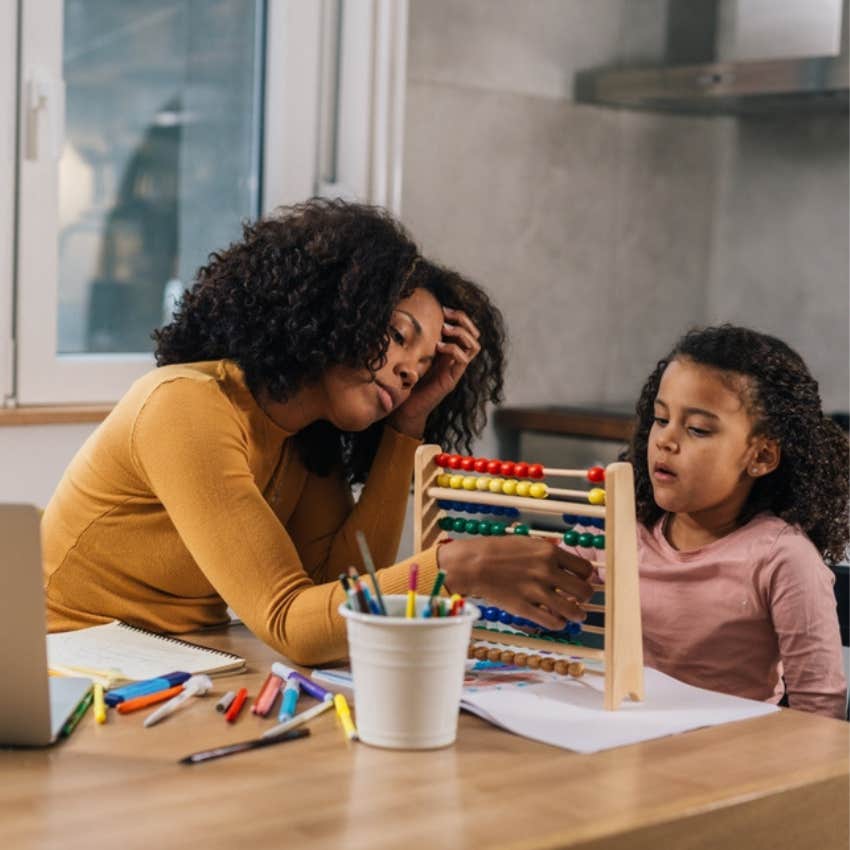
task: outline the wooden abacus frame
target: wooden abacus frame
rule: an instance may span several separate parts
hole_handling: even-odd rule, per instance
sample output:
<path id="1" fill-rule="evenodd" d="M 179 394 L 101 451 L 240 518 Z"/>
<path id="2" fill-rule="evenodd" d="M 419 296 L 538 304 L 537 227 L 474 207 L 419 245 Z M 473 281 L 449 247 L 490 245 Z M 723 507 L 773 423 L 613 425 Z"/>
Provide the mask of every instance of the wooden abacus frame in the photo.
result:
<path id="1" fill-rule="evenodd" d="M 604 612 L 603 649 L 559 643 L 530 636 L 473 628 L 473 637 L 492 643 L 525 647 L 551 655 L 577 656 L 602 661 L 604 666 L 604 709 L 614 710 L 626 696 L 639 702 L 644 696 L 642 636 L 639 595 L 636 526 L 633 471 L 629 463 L 612 463 L 605 470 L 605 505 L 499 494 L 493 492 L 457 490 L 437 486 L 437 476 L 443 471 L 434 460 L 443 450 L 437 445 L 423 445 L 416 452 L 414 487 L 414 551 L 421 551 L 434 545 L 444 534 L 438 524 L 442 511 L 437 500 L 464 500 L 478 504 L 516 508 L 527 513 L 582 516 L 601 518 L 605 520 L 605 585 L 594 586 L 597 591 L 604 591 L 604 605 L 587 607 Z"/>

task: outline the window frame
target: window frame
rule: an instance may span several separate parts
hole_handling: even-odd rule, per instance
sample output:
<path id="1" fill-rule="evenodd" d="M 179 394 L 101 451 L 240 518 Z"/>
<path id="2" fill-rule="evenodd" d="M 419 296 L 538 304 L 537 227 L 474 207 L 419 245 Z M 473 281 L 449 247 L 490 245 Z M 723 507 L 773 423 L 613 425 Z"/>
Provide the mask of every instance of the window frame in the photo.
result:
<path id="1" fill-rule="evenodd" d="M 400 213 L 402 137 L 408 0 L 267 0 L 264 19 L 265 51 L 263 82 L 261 214 L 318 194 L 342 195 L 386 206 L 396 214 Z M 0 65 L 0 115 L 17 115 L 0 141 L 0 188 L 8 186 L 0 212 L 0 235 L 9 235 L 0 249 L 0 406 L 111 404 L 154 363 L 152 354 L 56 354 L 58 285 L 58 160 L 48 151 L 52 119 L 54 149 L 60 146 L 64 94 L 61 81 L 63 4 L 54 0 L 0 0 L 0 9 L 13 24 L 4 35 L 7 47 Z M 335 149 L 345 148 L 350 163 L 337 171 L 341 181 L 332 185 L 321 181 L 319 176 L 323 105 L 330 89 L 322 78 L 328 43 L 323 27 L 332 6 L 341 11 L 340 39 L 358 83 L 340 92 L 339 116 L 366 115 L 368 121 L 336 120 L 332 128 Z M 40 112 L 38 160 L 28 159 L 27 96 L 36 71 L 47 94 L 46 109 Z M 44 251 L 45 239 L 57 247 Z"/>

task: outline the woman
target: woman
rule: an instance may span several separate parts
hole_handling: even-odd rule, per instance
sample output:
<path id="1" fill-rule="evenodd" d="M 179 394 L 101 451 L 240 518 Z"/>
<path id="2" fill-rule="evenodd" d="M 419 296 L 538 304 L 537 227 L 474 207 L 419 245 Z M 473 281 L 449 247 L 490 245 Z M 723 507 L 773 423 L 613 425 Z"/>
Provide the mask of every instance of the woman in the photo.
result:
<path id="1" fill-rule="evenodd" d="M 311 666 L 345 656 L 345 626 L 335 610 L 345 597 L 336 576 L 349 565 L 360 563 L 354 531 L 366 533 L 384 593 L 404 592 L 410 563 L 393 564 L 403 524 L 415 450 L 423 439 L 466 449 L 485 421 L 484 405 L 501 399 L 504 333 L 500 314 L 478 286 L 423 259 L 406 233 L 384 211 L 360 205 L 315 200 L 245 227 L 243 240 L 210 257 L 170 325 L 155 333 L 158 368 L 137 381 L 75 457 L 46 509 L 43 525 L 49 629 L 56 632 L 119 619 L 150 629 L 178 633 L 226 622 L 228 604 L 257 636 L 294 661 Z M 590 597 L 589 564 L 536 539 L 508 537 L 460 541 L 417 554 L 420 587 L 430 587 L 440 566 L 453 593 L 480 595 L 553 629 L 584 616 L 576 603 Z M 350 487 L 364 483 L 356 505 Z"/>

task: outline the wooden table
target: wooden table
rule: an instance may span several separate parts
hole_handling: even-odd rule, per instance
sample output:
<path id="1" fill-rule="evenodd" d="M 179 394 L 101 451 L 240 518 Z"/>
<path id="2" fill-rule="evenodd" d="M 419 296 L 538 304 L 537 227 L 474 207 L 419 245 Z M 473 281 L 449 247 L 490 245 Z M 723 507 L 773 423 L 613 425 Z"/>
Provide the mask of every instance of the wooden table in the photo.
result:
<path id="1" fill-rule="evenodd" d="M 647 848 L 652 850 L 770 848 L 846 850 L 848 843 L 848 756 L 850 724 L 789 711 L 590 755 L 579 755 L 513 736 L 464 713 L 455 747 L 419 753 L 386 751 L 346 742 L 331 712 L 312 721 L 310 738 L 194 766 L 179 766 L 176 759 L 190 752 L 255 736 L 273 723 L 244 712 L 236 726 L 229 728 L 207 697 L 159 725 L 143 730 L 140 715 L 110 715 L 107 725 L 97 726 L 90 711 L 70 739 L 48 750 L 0 750 L 0 835 L 6 848 L 164 849 L 361 848 L 365 850 L 431 848 Z M 248 673 L 216 681 L 216 694 L 244 685 L 255 695 L 275 655 L 240 626 L 203 634 L 201 642 L 244 655 L 251 662 Z"/>

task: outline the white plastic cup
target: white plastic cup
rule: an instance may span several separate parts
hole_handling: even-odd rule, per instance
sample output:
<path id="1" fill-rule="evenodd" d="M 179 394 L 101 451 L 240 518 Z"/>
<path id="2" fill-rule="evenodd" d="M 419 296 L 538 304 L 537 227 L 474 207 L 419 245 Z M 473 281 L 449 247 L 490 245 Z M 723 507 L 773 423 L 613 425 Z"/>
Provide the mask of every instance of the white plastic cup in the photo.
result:
<path id="1" fill-rule="evenodd" d="M 472 626 L 479 616 L 477 607 L 467 602 L 462 613 L 452 617 L 421 617 L 429 601 L 429 596 L 416 596 L 416 618 L 405 619 L 407 595 L 384 595 L 387 616 L 354 612 L 342 604 L 338 610 L 346 620 L 354 690 L 356 721 L 360 741 L 374 746 L 397 749 L 430 749 L 448 746 L 455 742 L 467 653 Z"/>

